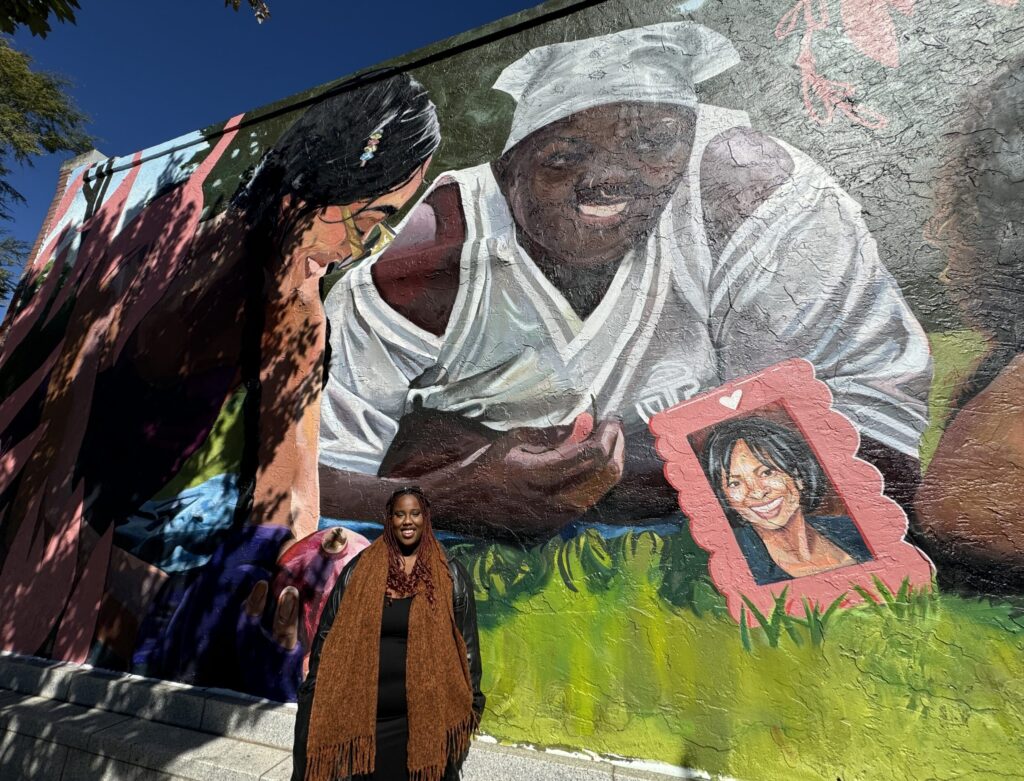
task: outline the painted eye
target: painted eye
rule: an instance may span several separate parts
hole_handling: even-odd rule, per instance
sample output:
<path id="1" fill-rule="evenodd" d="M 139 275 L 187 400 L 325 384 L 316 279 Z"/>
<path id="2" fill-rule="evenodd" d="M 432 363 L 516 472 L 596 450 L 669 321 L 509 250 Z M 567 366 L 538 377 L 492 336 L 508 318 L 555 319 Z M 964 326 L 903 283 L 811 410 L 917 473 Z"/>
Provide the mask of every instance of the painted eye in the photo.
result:
<path id="1" fill-rule="evenodd" d="M 676 139 L 676 134 L 665 131 L 649 134 L 641 137 L 638 142 L 637 149 L 642 152 L 663 151 L 674 143 Z"/>
<path id="2" fill-rule="evenodd" d="M 570 163 L 568 157 L 564 155 L 551 155 L 543 163 L 544 167 L 551 168 L 566 168 Z"/>
<path id="3" fill-rule="evenodd" d="M 566 150 L 558 150 L 544 157 L 541 164 L 544 167 L 554 169 L 563 169 L 577 165 L 585 159 L 585 155 L 581 152 Z"/>

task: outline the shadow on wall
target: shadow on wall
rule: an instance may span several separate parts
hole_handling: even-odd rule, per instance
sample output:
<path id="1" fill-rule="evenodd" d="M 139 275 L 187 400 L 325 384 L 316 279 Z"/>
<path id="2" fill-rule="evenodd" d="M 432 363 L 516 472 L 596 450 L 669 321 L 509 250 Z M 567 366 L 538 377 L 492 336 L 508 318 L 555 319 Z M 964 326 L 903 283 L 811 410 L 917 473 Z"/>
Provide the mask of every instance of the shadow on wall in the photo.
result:
<path id="1" fill-rule="evenodd" d="M 269 589 L 284 544 L 317 529 L 315 437 L 326 327 L 320 303 L 320 271 L 307 262 L 310 237 L 328 206 L 278 195 L 274 209 L 261 202 L 258 222 L 246 208 L 234 208 L 203 222 L 203 184 L 238 132 L 238 117 L 196 158 L 194 172 L 183 182 L 162 171 L 144 208 L 132 208 L 133 189 L 146 174 L 140 153 L 120 176 L 101 168 L 93 180 L 80 174 L 62 200 L 57 225 L 76 198 L 85 204 L 80 226 L 66 227 L 46 246 L 19 288 L 1 350 L 0 446 L 6 457 L 0 480 L 0 596 L 28 608 L 8 613 L 0 629 L 1 647 L 222 686 L 288 699 L 301 676 L 304 653 L 298 637 L 298 594 L 288 591 L 288 625 L 278 632 L 272 603 L 263 621 Z M 239 637 L 262 640 L 267 657 Z M 247 677 L 246 664 L 264 667 Z"/>
<path id="2" fill-rule="evenodd" d="M 406 74 L 372 74 L 325 93 L 297 115 L 243 177 L 227 209 L 211 216 L 222 177 L 238 176 L 233 159 L 260 146 L 240 115 L 193 147 L 191 161 L 170 151 L 81 171 L 65 192 L 53 222 L 63 229 L 47 244 L 20 286 L 0 353 L 5 400 L 0 405 L 0 596 L 25 608 L 9 612 L 0 625 L 0 647 L 203 685 L 222 686 L 282 700 L 294 699 L 320 603 L 344 564 L 367 541 L 352 532 L 315 533 L 318 525 L 317 438 L 327 330 L 321 299 L 324 272 L 363 257 L 380 243 L 380 223 L 414 195 L 440 138 L 435 109 L 423 87 Z"/>

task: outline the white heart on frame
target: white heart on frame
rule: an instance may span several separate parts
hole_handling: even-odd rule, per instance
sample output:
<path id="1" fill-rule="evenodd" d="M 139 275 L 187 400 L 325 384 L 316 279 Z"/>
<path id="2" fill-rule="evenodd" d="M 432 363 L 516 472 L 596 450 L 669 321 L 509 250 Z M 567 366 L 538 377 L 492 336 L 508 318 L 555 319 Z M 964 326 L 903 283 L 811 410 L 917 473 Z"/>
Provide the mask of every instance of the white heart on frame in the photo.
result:
<path id="1" fill-rule="evenodd" d="M 731 395 L 720 397 L 719 400 L 720 404 L 732 410 L 736 410 L 738 407 L 742 398 L 743 394 L 742 390 L 736 389 Z"/>

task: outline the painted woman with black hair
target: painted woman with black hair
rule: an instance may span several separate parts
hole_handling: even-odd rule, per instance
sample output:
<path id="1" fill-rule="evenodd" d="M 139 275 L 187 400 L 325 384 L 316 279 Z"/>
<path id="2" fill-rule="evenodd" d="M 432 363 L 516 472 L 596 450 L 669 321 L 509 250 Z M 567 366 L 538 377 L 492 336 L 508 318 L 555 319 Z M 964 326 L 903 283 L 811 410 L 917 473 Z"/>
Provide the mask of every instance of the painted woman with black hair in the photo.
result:
<path id="1" fill-rule="evenodd" d="M 33 588 L 34 611 L 10 614 L 0 626 L 2 647 L 115 666 L 125 666 L 139 618 L 104 597 L 129 572 L 174 573 L 176 592 L 184 586 L 191 617 L 178 623 L 190 636 L 149 638 L 167 648 L 149 648 L 150 673 L 239 687 L 216 644 L 235 633 L 216 616 L 225 606 L 187 598 L 232 575 L 231 561 L 251 567 L 236 585 L 246 594 L 263 566 L 272 568 L 283 543 L 315 530 L 318 517 L 316 442 L 326 324 L 319 298 L 319 280 L 329 268 L 353 262 L 381 243 L 380 224 L 417 192 L 440 138 L 435 108 L 423 87 L 406 74 L 376 75 L 323 94 L 280 136 L 226 210 L 203 223 L 202 185 L 239 130 L 241 117 L 231 121 L 190 180 L 163 192 L 134 215 L 123 217 L 124 198 L 110 197 L 81 228 L 83 239 L 74 262 L 72 309 L 50 375 L 34 377 L 7 400 L 23 407 L 0 417 L 13 422 L 0 435 L 4 451 L 24 450 L 0 488 L 9 507 L 4 526 L 0 594 L 12 600 L 29 583 L 47 583 L 45 593 Z M 170 482 L 209 436 L 225 402 L 243 385 L 247 389 L 242 474 L 223 476 L 222 513 L 181 530 L 162 523 L 137 524 L 129 538 L 116 529 Z M 116 631 L 96 633 L 99 604 Z M 118 650 L 92 644 L 102 635 L 118 637 Z M 198 568 L 218 559 L 222 573 Z M 225 544 L 240 553 L 226 556 Z M 142 587 L 120 584 L 129 593 Z"/>
<path id="2" fill-rule="evenodd" d="M 485 705 L 480 685 L 482 671 L 472 583 L 464 568 L 446 555 L 433 533 L 428 498 L 416 486 L 397 489 L 387 502 L 383 535 L 346 566 L 325 607 L 312 649 L 309 673 L 299 692 L 292 781 L 455 781 Z"/>
<path id="3" fill-rule="evenodd" d="M 230 535 L 187 594 L 155 646 L 136 649 L 132 668 L 149 674 L 232 687 L 274 699 L 294 700 L 307 648 L 298 634 L 299 596 L 292 587 L 280 591 L 265 623 L 241 620 L 236 628 L 239 606 L 219 607 L 225 593 L 249 595 L 243 610 L 260 614 L 268 594 L 257 585 L 271 579 L 281 547 L 316 530 L 319 519 L 319 491 L 317 479 L 317 433 L 327 324 L 320 300 L 319 281 L 329 267 L 353 262 L 381 242 L 376 230 L 418 189 L 440 137 L 434 108 L 421 84 L 402 74 L 341 94 L 314 105 L 289 128 L 261 161 L 249 182 L 235 197 L 227 219 L 244 228 L 243 242 L 249 259 L 262 253 L 263 285 L 255 302 L 261 344 L 256 355 L 241 354 L 242 373 L 252 377 L 258 367 L 257 401 L 249 408 L 258 425 L 249 441 L 256 446 L 255 482 L 251 499 L 251 522 Z M 224 647 L 237 647 L 237 656 L 223 654 Z M 234 664 L 244 657 L 250 664 Z"/>
<path id="4" fill-rule="evenodd" d="M 761 585 L 825 572 L 869 560 L 871 556 L 857 528 L 848 516 L 818 516 L 813 514 L 821 505 L 827 482 L 821 467 L 802 438 L 792 430 L 764 418 L 748 417 L 720 424 L 710 435 L 704 449 L 704 469 L 733 527 L 738 542 L 756 582 Z"/>

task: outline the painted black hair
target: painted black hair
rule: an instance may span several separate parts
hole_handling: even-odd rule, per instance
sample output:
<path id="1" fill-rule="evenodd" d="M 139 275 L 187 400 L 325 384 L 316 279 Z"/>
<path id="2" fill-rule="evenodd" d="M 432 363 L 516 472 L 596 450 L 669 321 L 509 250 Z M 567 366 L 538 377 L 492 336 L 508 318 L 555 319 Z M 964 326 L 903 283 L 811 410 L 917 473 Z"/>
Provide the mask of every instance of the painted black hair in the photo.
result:
<path id="1" fill-rule="evenodd" d="M 738 522 L 738 516 L 730 507 L 722 486 L 723 478 L 728 472 L 736 443 L 742 440 L 761 462 L 781 470 L 800 484 L 801 506 L 806 513 L 812 513 L 821 503 L 827 483 L 824 473 L 803 437 L 792 429 L 760 417 L 748 417 L 728 421 L 717 426 L 710 435 L 705 445 L 702 465 L 727 515 L 734 524 Z"/>
<path id="2" fill-rule="evenodd" d="M 408 181 L 440 145 L 440 131 L 435 107 L 423 86 L 406 73 L 397 73 L 389 77 L 373 80 L 360 86 L 344 85 L 323 95 L 284 132 L 258 164 L 248 183 L 235 194 L 231 205 L 245 214 L 249 225 L 267 227 L 276 219 L 281 201 L 287 195 L 305 203 L 307 211 L 379 197 Z M 381 134 L 369 159 L 362 159 L 372 135 Z"/>

